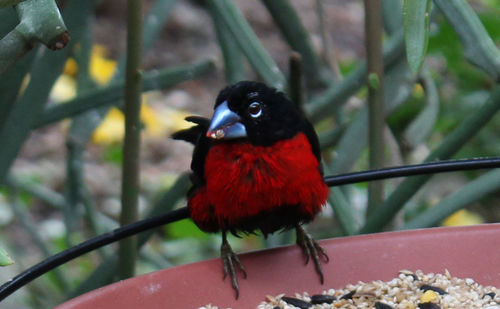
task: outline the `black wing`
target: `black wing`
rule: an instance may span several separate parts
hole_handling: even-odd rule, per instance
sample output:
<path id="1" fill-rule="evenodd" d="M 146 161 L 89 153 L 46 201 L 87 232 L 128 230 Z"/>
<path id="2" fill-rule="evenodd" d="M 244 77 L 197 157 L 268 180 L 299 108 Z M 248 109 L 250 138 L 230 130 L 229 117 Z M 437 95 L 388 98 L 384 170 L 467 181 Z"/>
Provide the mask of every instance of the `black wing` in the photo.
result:
<path id="1" fill-rule="evenodd" d="M 306 136 L 311 146 L 311 148 L 319 163 L 319 167 L 321 174 L 322 176 L 323 174 L 323 169 L 321 157 L 321 153 L 319 141 L 318 137 L 316 133 L 312 124 L 305 118 L 303 118 L 303 122 L 300 129 Z"/>
<path id="2" fill-rule="evenodd" d="M 193 155 L 191 164 L 191 168 L 193 172 L 191 176 L 191 180 L 193 184 L 193 189 L 197 188 L 205 183 L 204 174 L 204 168 L 205 160 L 211 145 L 208 138 L 205 136 L 209 126 L 210 120 L 206 118 L 197 116 L 190 116 L 186 118 L 186 120 L 193 123 L 198 124 L 190 128 L 173 133 L 172 138 L 179 140 L 183 140 L 191 143 L 196 146 L 193 151 Z"/>
<path id="3" fill-rule="evenodd" d="M 185 120 L 194 123 L 198 125 L 182 130 L 178 131 L 172 134 L 172 138 L 178 140 L 183 140 L 191 143 L 196 146 L 200 137 L 205 135 L 210 123 L 210 120 L 206 118 L 197 116 L 190 116 L 185 118 Z"/>

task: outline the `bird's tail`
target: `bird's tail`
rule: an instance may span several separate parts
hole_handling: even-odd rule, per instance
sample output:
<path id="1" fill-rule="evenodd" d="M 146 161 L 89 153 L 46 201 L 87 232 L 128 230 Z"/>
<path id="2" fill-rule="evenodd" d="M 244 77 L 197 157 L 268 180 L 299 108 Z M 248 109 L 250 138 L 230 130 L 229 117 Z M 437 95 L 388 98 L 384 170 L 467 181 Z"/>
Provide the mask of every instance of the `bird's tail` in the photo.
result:
<path id="1" fill-rule="evenodd" d="M 210 120 L 206 118 L 197 116 L 190 116 L 185 118 L 185 120 L 194 123 L 198 125 L 182 130 L 178 131 L 172 134 L 172 138 L 178 140 L 183 140 L 191 143 L 196 145 L 200 137 L 205 135 L 208 129 L 210 122 Z"/>

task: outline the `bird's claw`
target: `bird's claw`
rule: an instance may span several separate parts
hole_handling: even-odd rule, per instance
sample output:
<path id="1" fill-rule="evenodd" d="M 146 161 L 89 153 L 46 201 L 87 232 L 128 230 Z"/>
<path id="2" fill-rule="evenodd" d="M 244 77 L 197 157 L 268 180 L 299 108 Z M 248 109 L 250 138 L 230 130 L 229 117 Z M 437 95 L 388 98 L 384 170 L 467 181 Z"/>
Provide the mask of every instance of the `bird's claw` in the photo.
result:
<path id="1" fill-rule="evenodd" d="M 233 251 L 226 238 L 224 233 L 223 237 L 223 241 L 221 247 L 221 257 L 223 264 L 223 280 L 229 275 L 231 279 L 232 286 L 236 293 L 236 299 L 239 295 L 239 287 L 235 269 L 235 264 L 240 270 L 243 274 L 243 277 L 246 279 L 247 275 L 243 265 L 237 255 Z"/>
<path id="2" fill-rule="evenodd" d="M 324 280 L 323 270 L 322 272 L 321 258 L 327 263 L 329 262 L 329 258 L 324 249 L 300 226 L 297 226 L 296 229 L 297 243 L 302 250 L 304 254 L 306 259 L 304 264 L 308 264 L 310 257 L 313 261 L 315 266 L 316 271 L 319 275 L 321 284 L 323 284 Z"/>

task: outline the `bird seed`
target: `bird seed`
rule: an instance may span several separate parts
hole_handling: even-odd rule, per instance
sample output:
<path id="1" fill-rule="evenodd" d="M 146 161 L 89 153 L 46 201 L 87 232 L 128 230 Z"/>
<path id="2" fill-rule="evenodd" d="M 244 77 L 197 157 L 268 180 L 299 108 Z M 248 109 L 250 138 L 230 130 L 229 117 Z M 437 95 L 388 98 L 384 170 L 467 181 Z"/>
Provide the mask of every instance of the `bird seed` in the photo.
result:
<path id="1" fill-rule="evenodd" d="M 360 309 L 367 308 L 388 309 L 450 309 L 454 308 L 461 309 L 500 309 L 500 296 L 496 287 L 480 285 L 471 278 L 462 279 L 454 277 L 446 270 L 444 274 L 436 274 L 432 273 L 426 274 L 419 270 L 415 272 L 407 270 L 401 270 L 397 277 L 387 282 L 375 281 L 367 283 L 359 282 L 355 285 L 349 284 L 340 289 L 330 289 L 325 291 L 320 295 L 309 296 L 307 292 L 289 297 L 282 294 L 274 297 L 269 295 L 266 301 L 258 305 L 257 309 L 292 309 L 301 308 L 320 309 L 339 308 Z"/>

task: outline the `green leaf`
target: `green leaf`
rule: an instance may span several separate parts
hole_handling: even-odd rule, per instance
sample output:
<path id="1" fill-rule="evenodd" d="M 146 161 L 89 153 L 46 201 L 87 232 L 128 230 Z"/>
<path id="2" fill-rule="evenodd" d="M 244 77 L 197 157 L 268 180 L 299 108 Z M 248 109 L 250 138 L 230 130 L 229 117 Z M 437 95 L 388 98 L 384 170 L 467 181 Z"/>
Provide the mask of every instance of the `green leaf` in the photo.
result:
<path id="1" fill-rule="evenodd" d="M 424 60 L 427 49 L 429 36 L 429 20 L 431 1 L 429 0 L 405 0 L 403 9 L 405 38 L 407 58 L 408 63 L 410 68 L 414 74 L 417 74 Z"/>
<path id="2" fill-rule="evenodd" d="M 13 264 L 14 262 L 7 253 L 1 246 L 0 249 L 0 266 L 7 266 Z"/>
<path id="3" fill-rule="evenodd" d="M 382 15 L 384 26 L 385 31 L 390 35 L 394 34 L 396 32 L 403 27 L 403 17 L 402 0 L 382 0 Z"/>
<path id="4" fill-rule="evenodd" d="M 444 14 L 458 35 L 463 45 L 466 58 L 472 63 L 480 68 L 496 80 L 500 79 L 500 52 L 492 39 L 486 30 L 475 12 L 465 0 L 434 0 L 434 2 Z"/>

